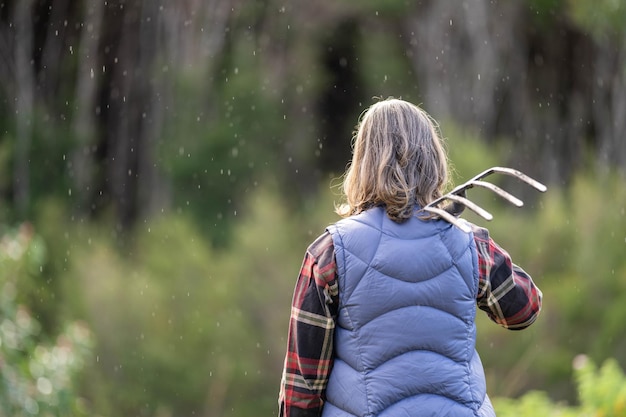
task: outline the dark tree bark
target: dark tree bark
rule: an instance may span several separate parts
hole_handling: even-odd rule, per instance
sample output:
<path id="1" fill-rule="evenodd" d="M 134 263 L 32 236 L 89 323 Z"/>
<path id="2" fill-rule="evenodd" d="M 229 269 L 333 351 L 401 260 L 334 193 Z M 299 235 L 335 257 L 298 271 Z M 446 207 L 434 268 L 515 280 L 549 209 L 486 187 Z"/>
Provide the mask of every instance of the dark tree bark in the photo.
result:
<path id="1" fill-rule="evenodd" d="M 564 13 L 550 16 L 549 25 L 537 22 L 525 2 L 476 0 L 470 7 L 449 0 L 439 1 L 425 1 L 406 18 L 403 36 L 423 93 L 425 105 L 436 118 L 452 120 L 478 130 L 489 141 L 507 138 L 512 141 L 512 151 L 508 164 L 519 167 L 550 182 L 566 183 L 576 170 L 581 167 L 592 135 L 597 134 L 594 147 L 607 166 L 624 166 L 626 150 L 623 139 L 626 127 L 625 111 L 624 40 L 599 44 L 571 24 Z"/>
<path id="2" fill-rule="evenodd" d="M 121 225 L 129 225 L 169 206 L 173 191 L 159 161 L 158 150 L 164 133 L 175 116 L 177 99 L 174 81 L 190 69 L 206 74 L 205 90 L 196 92 L 205 123 L 218 122 L 223 64 L 240 58 L 232 52 L 241 45 L 255 44 L 254 75 L 264 82 L 259 90 L 276 104 L 285 133 L 275 140 L 278 175 L 307 194 L 325 174 L 342 172 L 349 157 L 349 136 L 359 112 L 372 101 L 360 75 L 369 69 L 356 65 L 371 22 L 394 34 L 412 67 L 404 82 L 419 92 L 418 101 L 439 120 L 449 119 L 481 133 L 488 141 L 511 140 L 510 164 L 546 181 L 565 182 L 585 161 L 587 149 L 596 150 L 600 164 L 624 168 L 626 164 L 626 73 L 626 41 L 622 33 L 611 33 L 602 38 L 594 37 L 569 17 L 565 4 L 538 23 L 535 14 L 523 0 L 477 0 L 468 4 L 452 0 L 422 0 L 404 8 L 402 14 L 374 16 L 372 4 L 324 2 L 283 4 L 275 1 L 249 3 L 238 0 L 183 0 L 176 2 L 133 0 L 85 1 L 57 0 L 12 0 L 0 7 L 0 104 L 15 125 L 7 128 L 16 137 L 11 189 L 4 193 L 12 196 L 17 209 L 24 213 L 39 182 L 30 176 L 35 109 L 46 115 L 60 132 L 69 129 L 75 140 L 69 156 L 72 193 L 78 209 L 85 214 L 98 213 L 101 207 L 114 206 Z M 316 175 L 292 175 L 297 171 Z"/>
<path id="3" fill-rule="evenodd" d="M 594 62 L 594 80 L 592 97 L 595 105 L 592 106 L 594 124 L 597 136 L 600 166 L 619 166 L 626 169 L 626 39 L 611 39 L 603 45 L 598 45 Z"/>
<path id="4" fill-rule="evenodd" d="M 39 28 L 42 38 L 39 44 L 41 52 L 34 51 L 37 55 L 36 60 L 39 64 L 38 82 L 42 96 L 41 101 L 53 108 L 61 102 L 59 94 L 68 83 L 67 74 L 62 68 L 67 65 L 67 57 L 72 53 L 68 47 L 73 44 L 74 28 L 68 26 L 68 22 L 73 22 L 79 8 L 76 3 L 71 4 L 70 0 L 52 0 L 50 1 L 39 1 L 38 13 L 40 17 L 40 24 L 45 22 L 45 27 Z"/>
<path id="5" fill-rule="evenodd" d="M 33 0 L 21 0 L 15 6 L 14 14 L 15 34 L 15 64 L 16 106 L 15 110 L 16 118 L 16 144 L 14 164 L 14 197 L 17 213 L 21 216 L 25 216 L 30 200 L 30 151 L 32 138 L 35 80 L 33 62 L 33 31 L 32 14 Z"/>
<path id="6" fill-rule="evenodd" d="M 80 39 L 78 67 L 77 71 L 75 96 L 76 110 L 73 117 L 73 132 L 75 136 L 75 144 L 73 153 L 71 157 L 72 165 L 71 175 L 73 180 L 78 211 L 83 214 L 88 214 L 91 210 L 91 203 L 95 189 L 93 170 L 97 168 L 94 156 L 97 144 L 96 113 L 99 106 L 96 102 L 98 85 L 101 73 L 107 70 L 99 64 L 99 44 L 101 37 L 101 29 L 104 11 L 104 1 L 95 1 L 85 5 L 85 14 Z"/>
<path id="7" fill-rule="evenodd" d="M 325 89 L 321 91 L 317 109 L 319 117 L 320 147 L 320 163 L 329 170 L 338 174 L 342 173 L 350 156 L 350 147 L 345 145 L 350 144 L 350 133 L 356 124 L 356 120 L 362 109 L 360 105 L 364 100 L 361 81 L 358 70 L 358 44 L 362 41 L 360 34 L 358 22 L 353 19 L 348 19 L 337 23 L 336 27 L 332 29 L 327 39 L 321 46 L 321 53 L 322 67 L 329 79 Z"/>
<path id="8" fill-rule="evenodd" d="M 141 7 L 140 2 L 126 4 L 121 13 L 122 24 L 119 28 L 119 43 L 111 64 L 113 74 L 111 82 L 112 92 L 108 105 L 109 111 L 107 122 L 106 137 L 108 153 L 106 163 L 106 181 L 111 194 L 119 223 L 124 228 L 130 226 L 136 217 L 137 209 L 135 196 L 137 190 L 136 185 L 137 167 L 138 139 L 141 114 L 144 112 L 145 79 L 138 72 L 139 68 L 138 57 L 140 56 L 138 27 L 140 27 Z M 117 19 L 111 14 L 110 19 Z"/>

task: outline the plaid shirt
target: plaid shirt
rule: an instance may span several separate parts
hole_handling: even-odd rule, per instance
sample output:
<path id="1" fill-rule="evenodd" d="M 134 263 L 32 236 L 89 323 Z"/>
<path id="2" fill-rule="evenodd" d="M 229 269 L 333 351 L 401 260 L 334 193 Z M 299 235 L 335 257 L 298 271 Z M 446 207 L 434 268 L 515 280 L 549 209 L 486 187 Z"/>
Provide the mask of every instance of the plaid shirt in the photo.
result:
<path id="1" fill-rule="evenodd" d="M 288 336 L 288 345 L 279 394 L 279 417 L 320 417 L 323 408 L 326 387 L 333 362 L 333 337 L 338 306 L 338 289 L 333 242 L 331 236 L 327 231 L 311 244 L 307 250 L 294 292 Z M 541 309 L 542 293 L 528 274 L 512 262 L 509 254 L 490 238 L 487 229 L 472 225 L 478 257 L 479 277 L 477 304 L 495 322 L 506 328 L 514 330 L 524 329 L 534 322 Z"/>

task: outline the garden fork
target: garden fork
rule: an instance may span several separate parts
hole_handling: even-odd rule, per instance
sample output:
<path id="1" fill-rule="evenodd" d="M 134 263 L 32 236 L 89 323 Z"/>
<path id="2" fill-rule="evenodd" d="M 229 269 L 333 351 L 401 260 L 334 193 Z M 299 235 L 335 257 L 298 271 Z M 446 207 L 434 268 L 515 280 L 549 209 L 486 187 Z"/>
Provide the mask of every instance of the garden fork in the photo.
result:
<path id="1" fill-rule="evenodd" d="M 482 179 L 494 173 L 499 173 L 512 176 L 528 184 L 540 192 L 545 192 L 548 187 L 521 172 L 514 169 L 503 167 L 492 167 L 477 175 L 466 182 L 456 187 L 446 194 L 433 201 L 424 207 L 423 210 L 432 213 L 458 227 L 465 232 L 469 233 L 471 229 L 467 223 L 459 220 L 458 218 L 467 207 L 486 220 L 490 221 L 493 217 L 490 213 L 471 201 L 466 196 L 466 191 L 475 186 L 486 188 L 490 190 L 509 202 L 518 207 L 522 207 L 524 202 L 495 185 Z M 443 208 L 436 207 L 446 199 L 451 202 Z"/>

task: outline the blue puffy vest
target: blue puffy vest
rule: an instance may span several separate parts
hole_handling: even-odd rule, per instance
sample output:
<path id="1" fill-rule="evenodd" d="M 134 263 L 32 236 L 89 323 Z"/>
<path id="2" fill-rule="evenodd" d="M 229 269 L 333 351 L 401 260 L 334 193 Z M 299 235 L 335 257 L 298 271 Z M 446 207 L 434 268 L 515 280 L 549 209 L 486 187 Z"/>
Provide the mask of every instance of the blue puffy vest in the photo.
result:
<path id="1" fill-rule="evenodd" d="M 390 417 L 451 416 L 457 417 L 470 416 L 492 417 L 496 416 L 487 395 L 483 368 L 475 347 L 476 330 L 475 322 L 478 273 L 476 249 L 472 236 L 441 220 L 424 221 L 414 217 L 400 225 L 389 219 L 381 207 L 376 207 L 358 215 L 342 220 L 328 228 L 334 242 L 339 284 L 339 306 L 335 336 L 335 359 L 326 392 L 327 398 L 323 411 L 323 417 L 372 416 Z"/>

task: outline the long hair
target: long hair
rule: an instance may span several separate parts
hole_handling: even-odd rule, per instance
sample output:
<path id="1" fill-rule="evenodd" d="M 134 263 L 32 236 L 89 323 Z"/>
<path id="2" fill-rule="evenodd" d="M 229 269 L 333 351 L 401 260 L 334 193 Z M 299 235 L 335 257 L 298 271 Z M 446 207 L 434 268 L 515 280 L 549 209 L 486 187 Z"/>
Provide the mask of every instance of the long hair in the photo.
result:
<path id="1" fill-rule="evenodd" d="M 343 177 L 343 192 L 347 202 L 336 209 L 337 213 L 344 217 L 357 214 L 371 207 L 380 205 L 384 207 L 389 218 L 397 222 L 402 222 L 413 216 L 416 206 L 422 207 L 441 196 L 448 181 L 448 159 L 435 121 L 423 110 L 414 104 L 398 99 L 388 99 L 373 104 L 362 116 L 352 143 L 353 157 Z"/>

